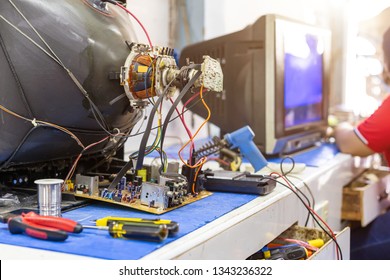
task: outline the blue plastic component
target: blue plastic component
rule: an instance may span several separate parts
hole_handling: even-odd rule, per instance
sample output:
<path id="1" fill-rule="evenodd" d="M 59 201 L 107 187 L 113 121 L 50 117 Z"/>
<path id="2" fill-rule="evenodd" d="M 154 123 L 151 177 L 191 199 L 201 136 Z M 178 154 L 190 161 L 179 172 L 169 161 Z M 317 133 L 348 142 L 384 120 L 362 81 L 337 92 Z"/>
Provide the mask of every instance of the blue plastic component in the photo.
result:
<path id="1" fill-rule="evenodd" d="M 255 137 L 253 130 L 248 126 L 246 126 L 233 132 L 225 135 L 224 138 L 231 146 L 231 148 L 239 148 L 240 152 L 251 164 L 254 168 L 256 172 L 266 166 L 268 163 L 263 155 L 253 141 L 254 135 Z"/>
<path id="2" fill-rule="evenodd" d="M 121 178 L 119 183 L 117 184 L 119 185 L 118 189 L 120 190 L 124 190 L 126 185 L 126 178 L 125 176 Z"/>

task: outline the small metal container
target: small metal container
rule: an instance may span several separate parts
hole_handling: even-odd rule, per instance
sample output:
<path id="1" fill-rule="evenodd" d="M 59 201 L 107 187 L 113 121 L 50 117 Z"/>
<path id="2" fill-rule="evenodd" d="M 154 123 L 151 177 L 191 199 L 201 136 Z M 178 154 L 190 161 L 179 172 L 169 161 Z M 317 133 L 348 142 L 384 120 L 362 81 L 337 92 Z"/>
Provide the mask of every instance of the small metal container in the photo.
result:
<path id="1" fill-rule="evenodd" d="M 61 179 L 41 179 L 33 182 L 38 185 L 38 198 L 39 214 L 45 216 L 56 216 L 61 217 L 61 188 L 64 181 Z"/>

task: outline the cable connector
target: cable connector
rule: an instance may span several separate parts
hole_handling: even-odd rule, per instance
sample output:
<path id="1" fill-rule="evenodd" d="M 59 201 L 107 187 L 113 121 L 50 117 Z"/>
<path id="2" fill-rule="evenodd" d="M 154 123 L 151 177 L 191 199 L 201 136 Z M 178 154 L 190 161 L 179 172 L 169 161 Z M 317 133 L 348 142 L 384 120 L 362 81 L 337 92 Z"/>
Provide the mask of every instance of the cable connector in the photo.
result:
<path id="1" fill-rule="evenodd" d="M 30 122 L 32 123 L 34 127 L 37 127 L 38 125 L 35 118 Z"/>

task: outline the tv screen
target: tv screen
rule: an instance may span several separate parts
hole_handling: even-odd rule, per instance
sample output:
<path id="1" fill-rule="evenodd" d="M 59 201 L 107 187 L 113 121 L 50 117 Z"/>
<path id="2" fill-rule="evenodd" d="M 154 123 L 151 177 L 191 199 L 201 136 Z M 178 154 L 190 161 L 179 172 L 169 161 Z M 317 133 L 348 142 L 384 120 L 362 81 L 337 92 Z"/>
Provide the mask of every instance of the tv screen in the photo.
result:
<path id="1" fill-rule="evenodd" d="M 221 131 L 221 136 L 247 125 L 251 127 L 255 134 L 254 141 L 263 154 L 271 156 L 285 154 L 290 154 L 314 145 L 325 135 L 327 125 L 329 92 L 328 81 L 330 35 L 330 31 L 325 28 L 304 23 L 278 15 L 268 14 L 262 16 L 251 25 L 239 31 L 185 47 L 180 54 L 180 64 L 184 65 L 187 59 L 196 62 L 200 61 L 205 53 L 220 60 L 224 76 L 224 91 L 220 93 L 208 93 L 205 99 L 211 110 L 211 116 L 210 121 L 219 127 Z M 206 111 L 202 105 L 195 105 L 191 110 L 201 116 L 206 118 Z"/>
<path id="2" fill-rule="evenodd" d="M 284 33 L 284 92 L 285 128 L 288 129 L 294 127 L 321 120 L 323 116 L 322 104 L 323 100 L 323 54 L 324 50 L 323 43 L 317 35 L 308 33 L 303 30 L 300 33 L 298 28 L 293 34 L 289 33 Z"/>

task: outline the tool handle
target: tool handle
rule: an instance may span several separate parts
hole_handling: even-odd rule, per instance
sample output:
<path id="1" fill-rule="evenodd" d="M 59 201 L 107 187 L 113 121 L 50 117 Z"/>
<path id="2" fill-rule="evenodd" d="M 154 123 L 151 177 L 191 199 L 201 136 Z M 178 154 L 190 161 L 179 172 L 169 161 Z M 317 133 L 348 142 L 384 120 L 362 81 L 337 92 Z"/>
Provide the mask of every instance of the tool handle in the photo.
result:
<path id="1" fill-rule="evenodd" d="M 110 216 L 96 220 L 96 225 L 99 226 L 109 226 L 113 223 L 130 224 L 139 223 L 149 225 L 149 224 L 156 225 L 166 225 L 168 230 L 168 234 L 171 236 L 172 235 L 176 235 L 179 230 L 179 225 L 177 222 L 169 220 L 159 219 L 151 219 L 133 218 L 117 217 L 111 216 Z"/>
<path id="2" fill-rule="evenodd" d="M 248 126 L 246 126 L 233 132 L 225 135 L 224 139 L 230 144 L 231 148 L 239 148 L 240 152 L 251 164 L 256 172 L 266 166 L 268 162 L 267 161 L 257 146 L 254 142 L 253 139 L 255 135 L 251 128 Z"/>
<path id="3" fill-rule="evenodd" d="M 23 218 L 23 220 L 32 223 L 43 226 L 55 228 L 61 230 L 72 233 L 80 233 L 83 229 L 82 225 L 70 219 L 60 217 L 52 216 L 42 216 L 37 214 L 33 212 L 30 212 L 26 214 L 22 214 Z"/>
<path id="4" fill-rule="evenodd" d="M 160 242 L 166 239 L 168 235 L 168 230 L 166 225 L 157 225 L 149 226 L 146 224 L 138 224 L 140 225 L 130 224 L 113 223 L 109 225 L 109 232 L 111 236 L 115 238 L 138 239 L 146 240 L 151 241 L 156 241 Z"/>
<path id="5" fill-rule="evenodd" d="M 170 221 L 170 222 L 166 224 L 168 231 L 168 235 L 171 236 L 175 235 L 177 234 L 179 230 L 179 226 L 178 222 L 172 221 Z"/>
<path id="6" fill-rule="evenodd" d="M 38 225 L 24 221 L 22 216 L 18 216 L 13 218 L 8 221 L 8 227 L 9 231 L 13 234 L 20 234 L 24 233 L 32 237 L 39 239 L 55 241 L 63 241 L 67 239 L 68 235 L 65 231 L 59 230 L 55 230 L 48 228 L 41 227 Z"/>

